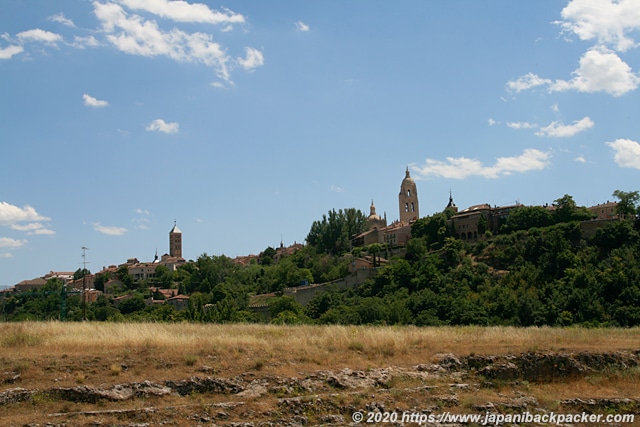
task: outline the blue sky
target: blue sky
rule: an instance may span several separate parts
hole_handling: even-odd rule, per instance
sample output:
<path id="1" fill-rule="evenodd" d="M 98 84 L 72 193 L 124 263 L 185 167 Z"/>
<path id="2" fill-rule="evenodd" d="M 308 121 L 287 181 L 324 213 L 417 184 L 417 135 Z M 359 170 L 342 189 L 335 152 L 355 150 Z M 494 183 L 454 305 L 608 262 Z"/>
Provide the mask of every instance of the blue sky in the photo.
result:
<path id="1" fill-rule="evenodd" d="M 81 247 L 87 247 L 88 268 L 94 272 L 133 256 L 145 262 L 168 251 L 168 234 L 175 220 L 183 233 L 183 256 L 193 260 L 203 253 L 232 256 L 258 253 L 267 247 L 304 241 L 312 222 L 331 209 L 355 207 L 367 213 L 372 199 L 390 221 L 398 218 L 398 192 L 407 166 L 417 182 L 422 217 L 443 210 L 451 191 L 460 208 L 476 204 L 544 204 L 570 193 L 581 206 L 611 201 L 613 190 L 640 190 L 640 49 L 640 0 L 490 1 L 263 1 L 71 0 L 62 2 L 27 0 L 0 3 L 0 286 L 6 286 L 53 271 L 73 271 L 82 266 Z"/>

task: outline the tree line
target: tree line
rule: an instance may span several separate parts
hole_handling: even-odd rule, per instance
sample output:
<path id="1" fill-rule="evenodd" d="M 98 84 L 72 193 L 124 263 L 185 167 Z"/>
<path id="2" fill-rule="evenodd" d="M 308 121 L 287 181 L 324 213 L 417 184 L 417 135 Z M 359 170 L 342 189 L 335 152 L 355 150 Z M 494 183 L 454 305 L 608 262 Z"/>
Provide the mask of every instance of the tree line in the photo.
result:
<path id="1" fill-rule="evenodd" d="M 618 220 L 609 221 L 590 236 L 583 232 L 583 221 L 593 218 L 588 210 L 577 205 L 569 194 L 557 199 L 553 209 L 530 206 L 516 207 L 496 233 L 483 230 L 478 241 L 455 240 L 450 218 L 453 212 L 447 210 L 418 220 L 412 224 L 412 237 L 400 253 L 382 244 L 353 248 L 350 238 L 366 229 L 366 216 L 357 209 L 332 210 L 311 225 L 306 245 L 290 256 L 279 258 L 275 248 L 266 248 L 257 259 L 246 265 L 239 265 L 226 256 L 203 255 L 173 271 L 158 265 L 153 281 L 133 281 L 124 265 L 115 275 L 123 285 L 118 294 L 132 294 L 131 298 L 115 306 L 109 296 L 101 295 L 96 302 L 82 307 L 79 295 L 66 295 L 66 318 L 70 320 L 125 321 L 257 322 L 334 324 L 493 325 L 538 326 L 640 326 L 640 193 L 616 190 Z M 39 292 L 16 294 L 2 300 L 1 315 L 6 320 L 40 320 L 60 318 L 62 282 L 53 279 Z M 349 264 L 363 254 L 388 260 L 378 268 L 375 277 L 350 290 L 327 289 L 304 306 L 281 294 L 283 289 L 305 283 L 324 283 L 347 276 Z M 190 296 L 188 309 L 178 311 L 168 304 L 148 306 L 145 298 L 163 299 L 162 295 L 151 291 L 150 286 L 171 289 Z M 269 293 L 277 295 L 268 299 L 269 318 L 265 318 L 248 307 L 250 296 Z M 110 277 L 95 277 L 96 286 L 102 286 Z"/>

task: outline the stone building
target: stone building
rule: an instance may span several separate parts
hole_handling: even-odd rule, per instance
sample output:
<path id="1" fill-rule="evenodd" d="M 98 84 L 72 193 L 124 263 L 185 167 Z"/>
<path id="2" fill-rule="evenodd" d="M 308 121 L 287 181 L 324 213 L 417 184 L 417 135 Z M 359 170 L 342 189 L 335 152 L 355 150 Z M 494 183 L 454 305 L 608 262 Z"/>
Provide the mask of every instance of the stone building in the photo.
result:
<path id="1" fill-rule="evenodd" d="M 400 222 L 404 222 L 408 223 L 419 219 L 419 207 L 416 183 L 410 175 L 409 170 L 407 166 L 405 178 L 402 180 L 399 196 L 399 200 Z"/>
<path id="2" fill-rule="evenodd" d="M 169 250 L 169 256 L 177 258 L 182 258 L 182 233 L 180 229 L 179 229 L 174 220 L 174 226 L 169 234 L 170 238 Z"/>
<path id="3" fill-rule="evenodd" d="M 467 208 L 458 212 L 450 218 L 450 222 L 456 237 L 461 240 L 478 240 L 486 230 L 497 233 L 508 217 L 512 209 L 523 206 L 520 204 L 505 206 L 496 206 L 492 207 L 488 204 L 479 204 Z M 484 220 L 484 230 L 481 229 L 480 225 Z M 453 202 L 450 197 L 450 204 Z"/>
<path id="4" fill-rule="evenodd" d="M 586 208 L 595 215 L 596 215 L 595 220 L 603 220 L 618 219 L 619 215 L 617 214 L 616 209 L 618 202 L 611 202 L 607 201 L 606 203 L 596 205 Z"/>
<path id="5" fill-rule="evenodd" d="M 463 240 L 475 240 L 481 237 L 478 229 L 478 225 L 482 218 L 488 223 L 491 212 L 491 206 L 487 204 L 479 204 L 467 208 L 459 212 L 450 219 L 456 238 Z"/>
<path id="6" fill-rule="evenodd" d="M 410 175 L 409 169 L 407 167 L 404 179 L 402 181 L 400 191 L 398 198 L 399 204 L 399 220 L 387 225 L 387 221 L 386 212 L 382 218 L 376 212 L 376 208 L 372 200 L 370 208 L 370 213 L 367 219 L 367 230 L 364 232 L 352 237 L 352 244 L 354 247 L 365 246 L 376 243 L 383 243 L 392 247 L 405 245 L 411 236 L 411 224 L 419 218 L 419 207 L 416 183 Z"/>

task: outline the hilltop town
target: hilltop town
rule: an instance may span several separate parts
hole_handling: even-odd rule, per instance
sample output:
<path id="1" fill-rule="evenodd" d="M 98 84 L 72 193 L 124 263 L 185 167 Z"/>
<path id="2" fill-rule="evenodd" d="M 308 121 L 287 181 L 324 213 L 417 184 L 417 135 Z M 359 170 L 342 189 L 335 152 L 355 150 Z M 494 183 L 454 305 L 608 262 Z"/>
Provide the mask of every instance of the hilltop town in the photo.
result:
<path id="1" fill-rule="evenodd" d="M 83 295 L 82 305 L 107 302 L 117 309 L 140 293 L 144 295 L 144 305 L 148 307 L 166 305 L 179 312 L 188 308 L 193 294 L 212 291 L 216 284 L 184 286 L 179 277 L 202 268 L 198 261 L 186 261 L 182 255 L 182 232 L 175 222 L 169 233 L 168 252 L 149 261 L 141 261 L 136 257 L 129 258 L 123 263 L 106 266 L 96 273 L 80 269 L 75 272 L 51 271 L 41 277 L 22 281 L 0 293 L 4 313 L 6 302 L 11 297 L 28 294 L 33 296 L 57 293 L 73 296 Z M 353 288 L 374 277 L 377 268 L 386 263 L 388 256 L 404 255 L 417 223 L 431 220 L 420 215 L 417 185 L 407 168 L 398 193 L 398 220 L 388 223 L 386 215 L 378 216 L 373 199 L 359 232 L 350 236 L 350 257 L 341 273 L 318 278 L 311 274 L 302 274 L 299 279 L 273 279 L 270 286 L 257 287 L 245 304 L 239 304 L 242 308 L 259 312 L 268 317 L 268 303 L 273 297 L 288 296 L 304 306 L 320 293 L 328 289 L 344 290 Z M 448 201 L 443 210 L 446 220 L 447 233 L 458 241 L 470 243 L 486 241 L 487 237 L 499 234 L 502 227 L 508 223 L 510 214 L 525 205 L 493 206 L 486 203 L 458 209 L 450 192 Z M 228 263 L 241 267 L 260 265 L 264 276 L 264 265 L 278 264 L 308 246 L 297 242 L 287 247 L 282 244 L 276 248 L 268 248 L 260 254 L 237 257 Z M 585 236 L 593 236 L 596 231 L 612 221 L 620 219 L 616 201 L 601 204 L 582 209 L 581 228 Z M 558 208 L 557 202 L 536 207 L 551 214 Z M 287 282 L 273 286 L 273 280 L 283 280 Z M 54 281 L 58 287 L 46 286 Z M 137 310 L 142 307 L 138 298 Z"/>

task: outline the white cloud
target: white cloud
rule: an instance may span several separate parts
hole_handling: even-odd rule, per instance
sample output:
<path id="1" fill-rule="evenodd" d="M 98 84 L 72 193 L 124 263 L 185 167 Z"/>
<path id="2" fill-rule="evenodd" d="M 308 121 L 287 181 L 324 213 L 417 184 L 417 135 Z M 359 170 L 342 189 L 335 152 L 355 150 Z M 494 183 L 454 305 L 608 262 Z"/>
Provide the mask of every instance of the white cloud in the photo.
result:
<path id="1" fill-rule="evenodd" d="M 100 42 L 93 36 L 74 36 L 74 40 L 71 44 L 72 46 L 76 48 L 83 49 L 87 47 L 96 47 L 100 45 Z"/>
<path id="2" fill-rule="evenodd" d="M 24 51 L 24 47 L 16 45 L 12 45 L 2 49 L 0 49 L 0 59 L 9 59 L 15 55 L 20 53 Z"/>
<path id="3" fill-rule="evenodd" d="M 127 229 L 123 227 L 111 226 L 103 226 L 99 223 L 92 223 L 94 230 L 107 235 L 118 236 L 120 236 L 124 234 L 128 231 Z"/>
<path id="4" fill-rule="evenodd" d="M 464 179 L 473 176 L 480 176 L 486 178 L 497 178 L 515 173 L 521 173 L 534 170 L 541 170 L 547 167 L 551 156 L 551 152 L 543 152 L 536 149 L 526 149 L 520 156 L 506 157 L 501 157 L 496 159 L 496 163 L 492 166 L 485 166 L 480 160 L 461 157 L 457 158 L 447 157 L 446 161 L 442 161 L 431 159 L 426 159 L 424 166 L 416 166 L 412 167 L 419 177 L 424 178 L 432 176 L 456 179 Z"/>
<path id="5" fill-rule="evenodd" d="M 38 222 L 26 224 L 25 225 L 15 224 L 11 224 L 10 227 L 15 230 L 20 231 L 27 232 L 28 235 L 51 235 L 55 234 L 55 231 L 46 228 L 42 223 Z"/>
<path id="6" fill-rule="evenodd" d="M 510 128 L 515 129 L 529 129 L 536 128 L 539 126 L 536 124 L 534 124 L 526 122 L 507 122 L 507 126 Z"/>
<path id="7" fill-rule="evenodd" d="M 0 258 L 12 258 L 13 256 L 13 254 L 9 253 L 0 253 Z"/>
<path id="8" fill-rule="evenodd" d="M 340 193 L 344 191 L 343 187 L 332 185 L 330 187 L 330 191 L 336 192 Z"/>
<path id="9" fill-rule="evenodd" d="M 612 142 L 606 142 L 606 144 L 613 149 L 615 162 L 621 167 L 629 168 L 640 169 L 640 143 L 627 139 L 618 139 Z"/>
<path id="10" fill-rule="evenodd" d="M 73 22 L 73 21 L 65 17 L 63 13 L 59 13 L 48 17 L 48 20 L 55 22 L 57 22 L 69 27 L 76 27 L 76 26 Z"/>
<path id="11" fill-rule="evenodd" d="M 500 122 L 498 122 L 492 118 L 489 118 L 488 121 L 489 126 L 493 126 L 499 123 Z"/>
<path id="12" fill-rule="evenodd" d="M 310 29 L 309 25 L 308 25 L 301 21 L 296 21 L 295 24 L 296 30 L 300 32 L 308 32 Z"/>
<path id="13" fill-rule="evenodd" d="M 103 100 L 99 100 L 87 94 L 83 94 L 84 105 L 86 106 L 98 108 L 105 107 L 109 105 L 109 103 L 108 102 Z"/>
<path id="14" fill-rule="evenodd" d="M 148 124 L 145 130 L 150 131 L 157 131 L 169 134 L 177 133 L 179 129 L 179 124 L 176 122 L 168 123 L 161 119 L 157 119 Z"/>
<path id="15" fill-rule="evenodd" d="M 150 212 L 145 209 L 138 208 L 133 211 L 140 216 L 132 219 L 133 225 L 134 223 L 134 228 L 141 230 L 147 230 L 151 228 L 152 221 L 149 218 Z"/>
<path id="16" fill-rule="evenodd" d="M 594 126 L 594 122 L 588 117 L 584 117 L 583 119 L 574 122 L 570 125 L 565 125 L 561 122 L 555 121 L 549 124 L 548 126 L 540 128 L 536 135 L 547 137 L 571 137 L 578 133 L 591 128 Z"/>
<path id="17" fill-rule="evenodd" d="M 42 216 L 36 212 L 34 208 L 28 205 L 26 205 L 21 208 L 6 202 L 0 202 L 0 225 L 8 226 L 16 224 L 20 222 L 49 221 L 50 218 Z"/>
<path id="18" fill-rule="evenodd" d="M 582 156 L 579 156 L 575 158 L 575 161 L 579 163 L 585 164 L 586 163 L 586 159 Z"/>
<path id="19" fill-rule="evenodd" d="M 245 49 L 246 53 L 246 57 L 243 59 L 238 57 L 237 61 L 244 70 L 251 71 L 260 66 L 264 65 L 264 58 L 262 52 L 254 48 L 246 47 Z"/>
<path id="20" fill-rule="evenodd" d="M 18 39 L 24 42 L 27 41 L 36 41 L 54 45 L 58 42 L 62 41 L 62 37 L 58 34 L 47 31 L 38 28 L 36 29 L 28 30 L 17 34 Z"/>
<path id="21" fill-rule="evenodd" d="M 640 30 L 640 2 L 636 0 L 573 0 L 562 10 L 561 15 L 564 20 L 557 22 L 562 28 L 565 33 L 573 33 L 583 40 L 597 40 L 597 44 L 605 44 L 613 47 L 619 51 L 624 51 L 638 44 L 631 38 L 629 33 Z"/>
<path id="22" fill-rule="evenodd" d="M 169 0 L 120 0 L 120 3 L 131 9 L 137 10 L 141 10 L 152 13 L 161 17 L 180 22 L 193 22 L 215 24 L 223 24 L 244 23 L 245 19 L 243 15 L 235 13 L 227 9 L 222 12 L 210 9 L 207 5 L 200 3 L 196 3 L 190 4 L 185 1 L 179 0 L 167 1 Z"/>
<path id="23" fill-rule="evenodd" d="M 558 113 L 559 111 L 559 106 L 556 104 L 554 104 L 550 107 L 553 112 Z"/>
<path id="24" fill-rule="evenodd" d="M 534 87 L 548 85 L 552 83 L 552 81 L 548 79 L 544 79 L 532 73 L 528 73 L 514 81 L 507 82 L 507 87 L 508 89 L 517 93 L 530 89 Z"/>
<path id="25" fill-rule="evenodd" d="M 583 55 L 580 60 L 580 65 L 578 69 L 572 73 L 575 77 L 568 81 L 559 80 L 550 85 L 550 91 L 560 91 L 573 90 L 590 93 L 599 92 L 605 92 L 615 96 L 620 96 L 637 88 L 640 83 L 640 77 L 633 73 L 629 65 L 623 61 L 617 54 L 602 48 L 592 48 Z"/>
<path id="26" fill-rule="evenodd" d="M 221 45 L 213 41 L 211 35 L 199 32 L 190 34 L 175 28 L 168 32 L 161 31 L 156 22 L 147 20 L 137 15 L 130 15 L 119 5 L 112 3 L 103 4 L 98 2 L 94 2 L 94 11 L 96 16 L 102 23 L 102 28 L 107 34 L 107 40 L 121 51 L 130 54 L 148 57 L 159 56 L 166 56 L 174 60 L 184 62 L 199 62 L 215 68 L 217 76 L 225 80 L 229 80 L 230 75 L 227 63 L 230 59 Z"/>
<path id="27" fill-rule="evenodd" d="M 4 237 L 0 237 L 0 247 L 4 247 L 15 248 L 23 246 L 27 243 L 27 240 L 18 240 L 10 238 Z"/>

